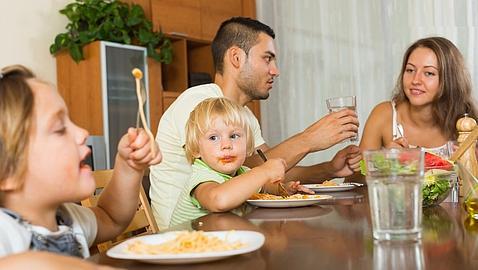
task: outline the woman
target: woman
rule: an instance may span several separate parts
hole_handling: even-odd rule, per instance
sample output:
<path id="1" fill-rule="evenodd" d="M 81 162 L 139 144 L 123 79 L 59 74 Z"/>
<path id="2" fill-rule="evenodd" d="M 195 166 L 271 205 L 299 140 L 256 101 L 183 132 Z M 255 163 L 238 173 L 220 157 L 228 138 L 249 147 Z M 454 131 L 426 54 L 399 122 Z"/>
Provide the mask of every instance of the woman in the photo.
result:
<path id="1" fill-rule="evenodd" d="M 440 154 L 447 150 L 447 142 L 457 138 L 456 121 L 466 113 L 472 117 L 477 117 L 477 111 L 471 94 L 472 89 L 470 76 L 465 66 L 463 56 L 452 42 L 442 37 L 429 37 L 417 41 L 408 48 L 404 56 L 401 71 L 396 83 L 395 92 L 391 102 L 383 102 L 376 106 L 371 113 L 366 123 L 360 146 L 361 150 L 379 149 L 383 147 L 424 147 L 428 150 Z"/>

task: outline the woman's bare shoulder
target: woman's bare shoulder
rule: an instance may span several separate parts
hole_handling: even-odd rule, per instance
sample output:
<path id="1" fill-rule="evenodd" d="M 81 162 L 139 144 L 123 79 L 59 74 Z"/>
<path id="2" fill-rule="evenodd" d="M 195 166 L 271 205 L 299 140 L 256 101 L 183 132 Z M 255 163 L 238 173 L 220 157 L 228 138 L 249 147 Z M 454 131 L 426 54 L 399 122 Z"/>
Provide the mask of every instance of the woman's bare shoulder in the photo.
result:
<path id="1" fill-rule="evenodd" d="M 375 106 L 372 110 L 369 116 L 369 120 L 375 121 L 379 123 L 383 123 L 390 122 L 392 117 L 392 106 L 390 101 L 384 101 Z"/>

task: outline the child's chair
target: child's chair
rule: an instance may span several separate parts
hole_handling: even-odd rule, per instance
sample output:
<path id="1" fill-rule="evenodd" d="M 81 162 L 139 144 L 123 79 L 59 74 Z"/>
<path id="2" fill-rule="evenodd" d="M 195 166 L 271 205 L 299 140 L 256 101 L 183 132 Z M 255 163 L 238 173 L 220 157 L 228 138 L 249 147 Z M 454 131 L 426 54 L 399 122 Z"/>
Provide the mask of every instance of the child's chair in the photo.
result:
<path id="1" fill-rule="evenodd" d="M 114 240 L 101 243 L 97 245 L 97 251 L 102 252 L 108 250 L 111 246 L 128 238 L 134 236 L 153 233 L 157 233 L 159 230 L 155 220 L 145 192 L 143 187 L 141 185 L 139 196 L 139 205 L 132 221 L 123 233 Z M 94 194 L 81 202 L 82 205 L 87 207 L 96 206 L 101 190 L 107 185 L 111 178 L 114 170 L 99 170 L 93 172 L 97 188 Z M 95 251 L 92 247 L 92 253 Z"/>

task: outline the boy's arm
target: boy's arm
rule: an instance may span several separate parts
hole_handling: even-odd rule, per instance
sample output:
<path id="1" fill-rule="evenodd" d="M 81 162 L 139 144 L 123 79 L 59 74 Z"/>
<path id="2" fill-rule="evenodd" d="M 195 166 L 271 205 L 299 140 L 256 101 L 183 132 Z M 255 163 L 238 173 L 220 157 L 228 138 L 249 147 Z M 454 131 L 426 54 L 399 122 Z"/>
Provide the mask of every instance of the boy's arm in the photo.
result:
<path id="1" fill-rule="evenodd" d="M 98 232 L 95 241 L 97 243 L 103 242 L 112 239 L 124 231 L 131 221 L 137 209 L 139 197 L 139 190 L 142 180 L 145 168 L 151 165 L 159 163 L 161 159 L 160 151 L 156 151 L 156 156 L 151 155 L 151 146 L 147 134 L 143 131 L 138 132 L 134 129 L 130 129 L 127 134 L 120 141 L 118 147 L 118 153 L 115 160 L 115 167 L 111 180 L 101 193 L 97 206 L 92 208 L 97 218 Z"/>
<path id="2" fill-rule="evenodd" d="M 224 212 L 235 208 L 245 202 L 252 194 L 256 192 L 265 184 L 269 182 L 278 182 L 283 180 L 286 163 L 281 159 L 268 159 L 270 160 L 260 166 L 256 167 L 241 175 L 234 177 L 226 182 L 220 184 L 213 182 L 206 182 L 199 185 L 194 190 L 193 194 L 202 207 L 212 212 Z"/>

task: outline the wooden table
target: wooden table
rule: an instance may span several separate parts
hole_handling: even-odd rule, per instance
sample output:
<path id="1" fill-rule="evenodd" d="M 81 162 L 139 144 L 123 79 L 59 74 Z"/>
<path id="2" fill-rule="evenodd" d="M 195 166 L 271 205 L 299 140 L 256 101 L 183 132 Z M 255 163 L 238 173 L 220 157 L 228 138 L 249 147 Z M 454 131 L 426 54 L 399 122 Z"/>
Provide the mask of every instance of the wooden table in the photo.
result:
<path id="1" fill-rule="evenodd" d="M 478 269 L 478 223 L 468 219 L 461 203 L 443 203 L 438 207 L 424 209 L 423 222 L 423 236 L 420 242 L 377 243 L 373 241 L 366 186 L 352 191 L 332 194 L 339 197 L 324 204 L 297 208 L 275 209 L 245 207 L 241 216 L 230 213 L 212 214 L 186 224 L 186 228 L 209 231 L 214 230 L 253 230 L 262 232 L 266 237 L 266 242 L 260 250 L 244 255 L 237 256 L 210 263 L 186 265 L 160 265 L 148 264 L 131 260 L 119 260 L 110 258 L 103 254 L 94 255 L 89 260 L 102 264 L 131 269 L 212 269 L 216 270 L 253 269 L 421 269 Z"/>

